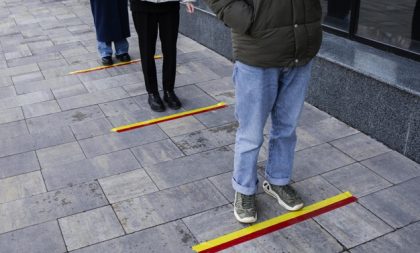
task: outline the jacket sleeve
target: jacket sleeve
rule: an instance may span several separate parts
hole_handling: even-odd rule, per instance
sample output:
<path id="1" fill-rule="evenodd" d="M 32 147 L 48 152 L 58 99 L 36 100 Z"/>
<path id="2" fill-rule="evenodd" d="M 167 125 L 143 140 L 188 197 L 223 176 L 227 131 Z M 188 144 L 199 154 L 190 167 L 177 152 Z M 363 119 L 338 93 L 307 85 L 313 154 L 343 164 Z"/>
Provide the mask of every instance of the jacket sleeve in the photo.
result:
<path id="1" fill-rule="evenodd" d="M 253 7 L 249 5 L 246 1 L 242 0 L 204 0 L 210 8 L 224 24 L 233 29 L 235 32 L 243 34 L 247 32 L 251 26 L 253 22 Z"/>

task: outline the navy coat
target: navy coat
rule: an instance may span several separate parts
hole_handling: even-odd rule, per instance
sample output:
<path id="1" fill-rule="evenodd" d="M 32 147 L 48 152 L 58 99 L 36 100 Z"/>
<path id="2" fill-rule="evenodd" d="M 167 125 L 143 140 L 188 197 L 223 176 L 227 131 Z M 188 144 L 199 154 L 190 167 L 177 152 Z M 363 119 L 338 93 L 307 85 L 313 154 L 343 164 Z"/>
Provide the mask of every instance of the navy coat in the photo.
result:
<path id="1" fill-rule="evenodd" d="M 118 41 L 130 37 L 130 33 L 128 11 L 128 0 L 90 0 L 92 12 L 96 29 L 97 39 L 98 41 L 105 42 Z"/>

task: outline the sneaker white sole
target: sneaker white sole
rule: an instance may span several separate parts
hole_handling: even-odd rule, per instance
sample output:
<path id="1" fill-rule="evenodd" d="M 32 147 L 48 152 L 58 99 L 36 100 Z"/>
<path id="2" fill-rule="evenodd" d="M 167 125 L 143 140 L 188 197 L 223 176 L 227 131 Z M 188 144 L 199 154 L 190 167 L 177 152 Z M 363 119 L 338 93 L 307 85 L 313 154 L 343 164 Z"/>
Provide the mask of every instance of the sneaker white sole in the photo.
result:
<path id="1" fill-rule="evenodd" d="M 301 209 L 305 205 L 302 203 L 294 206 L 290 206 L 283 201 L 277 193 L 271 190 L 270 184 L 266 181 L 264 181 L 263 184 L 263 190 L 268 194 L 275 198 L 281 206 L 290 211 L 296 211 Z"/>
<path id="2" fill-rule="evenodd" d="M 239 216 L 236 212 L 236 210 L 234 210 L 234 215 L 237 220 L 238 221 L 242 223 L 247 223 L 245 224 L 254 223 L 257 221 L 257 215 L 256 213 L 255 217 L 251 217 L 241 218 Z"/>

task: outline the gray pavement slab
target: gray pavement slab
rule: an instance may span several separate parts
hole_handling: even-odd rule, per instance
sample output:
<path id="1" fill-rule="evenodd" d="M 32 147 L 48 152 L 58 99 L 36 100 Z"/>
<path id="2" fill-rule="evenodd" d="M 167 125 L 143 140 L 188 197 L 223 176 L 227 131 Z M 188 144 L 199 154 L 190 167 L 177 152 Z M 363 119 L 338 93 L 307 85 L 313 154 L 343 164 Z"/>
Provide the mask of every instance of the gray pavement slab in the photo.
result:
<path id="1" fill-rule="evenodd" d="M 107 198 L 111 204 L 125 200 L 130 199 L 158 191 L 158 189 L 151 179 L 147 174 L 143 168 L 136 170 L 105 178 L 99 179 L 100 184 Z"/>
<path id="2" fill-rule="evenodd" d="M 418 212 L 420 205 L 420 188 L 418 187 L 420 183 L 420 177 L 417 177 L 408 181 L 376 193 L 369 195 L 359 199 L 360 204 L 361 204 L 394 228 L 400 228 L 412 223 L 420 220 L 420 212 Z"/>
<path id="3" fill-rule="evenodd" d="M 3 252 L 12 253 L 20 253 L 24 252 L 39 253 L 51 252 L 49 253 L 65 253 L 66 249 L 57 221 L 52 221 L 40 224 L 29 227 L 4 234 L 0 235 L 0 247 Z"/>
<path id="4" fill-rule="evenodd" d="M 29 134 L 28 129 L 24 120 L 20 120 L 22 121 L 15 121 L 13 122 L 0 124 L 0 139 L 14 137 L 22 135 Z"/>
<path id="5" fill-rule="evenodd" d="M 386 179 L 392 183 L 397 184 L 403 182 L 412 178 L 420 176 L 420 165 L 405 157 L 394 151 L 363 161 L 362 164 L 372 170 Z"/>
<path id="6" fill-rule="evenodd" d="M 26 173 L 41 169 L 36 155 L 34 151 L 0 158 L 0 178 L 5 178 L 15 176 Z"/>
<path id="7" fill-rule="evenodd" d="M 131 149 L 136 158 L 141 163 L 143 167 L 147 167 L 156 164 L 176 159 L 184 156 L 183 152 L 174 144 L 172 140 L 168 139 L 164 140 L 139 146 Z"/>
<path id="8" fill-rule="evenodd" d="M 184 184 L 231 171 L 233 167 L 233 153 L 227 148 L 223 147 L 214 150 L 180 158 L 172 161 L 169 161 L 145 167 L 145 169 L 159 188 L 160 189 L 165 189 Z"/>
<path id="9" fill-rule="evenodd" d="M 113 133 L 105 135 L 97 136 L 92 138 L 86 139 L 79 141 L 80 144 L 84 152 L 88 158 L 120 150 L 131 148 L 145 144 L 154 142 L 168 138 L 166 134 L 156 126 L 149 126 L 151 127 L 142 128 L 131 131 L 119 133 Z"/>
<path id="10" fill-rule="evenodd" d="M 0 179 L 0 204 L 12 201 L 34 195 L 36 195 L 47 191 L 46 190 L 42 176 L 40 171 L 34 171 L 29 173 L 3 179 Z"/>
<path id="11" fill-rule="evenodd" d="M 357 203 L 354 203 L 347 206 L 337 209 L 314 218 L 317 223 L 318 223 L 341 243 L 347 248 L 351 248 L 360 244 L 364 243 L 388 233 L 393 230 L 391 227 Z"/>
<path id="12" fill-rule="evenodd" d="M 77 76 L 65 76 L 61 77 L 58 77 L 53 79 L 36 81 L 32 82 L 25 82 L 17 84 L 15 84 L 16 90 L 18 94 L 22 94 L 31 93 L 39 91 L 43 91 L 51 89 L 67 88 L 69 86 L 75 85 L 81 83 Z"/>
<path id="13" fill-rule="evenodd" d="M 1 99 L 0 100 L 0 109 L 5 109 L 22 106 L 46 101 L 54 99 L 53 94 L 49 91 L 39 91 L 37 92 L 29 93 L 12 97 Z"/>
<path id="14" fill-rule="evenodd" d="M 55 100 L 52 100 L 48 101 L 27 105 L 25 105 L 22 107 L 25 118 L 31 118 L 59 112 L 61 112 L 61 110 L 58 104 Z"/>
<path id="15" fill-rule="evenodd" d="M 365 134 L 360 133 L 350 136 L 331 142 L 332 145 L 348 155 L 354 159 L 358 161 L 366 160 L 366 159 L 380 155 L 387 152 L 392 151 L 384 145 L 365 135 Z"/>
<path id="16" fill-rule="evenodd" d="M 418 236 L 420 232 L 420 222 L 415 223 L 408 226 L 379 238 L 362 245 L 356 247 L 349 252 L 354 253 L 362 253 L 366 252 L 375 253 L 386 252 L 390 253 L 413 252 L 420 252 L 420 240 L 418 240 Z"/>
<path id="17" fill-rule="evenodd" d="M 323 120 L 307 125 L 305 124 L 300 127 L 305 130 L 312 135 L 324 142 L 329 142 L 341 138 L 356 134 L 359 132 L 334 118 L 330 117 Z"/>
<path id="18" fill-rule="evenodd" d="M 208 180 L 205 179 L 200 181 L 196 181 L 192 183 L 153 193 L 133 199 L 113 204 L 114 209 L 126 232 L 130 233 L 172 221 L 215 208 L 219 206 L 226 205 L 227 201 Z"/>
<path id="19" fill-rule="evenodd" d="M 150 253 L 158 253 L 165 252 L 169 253 L 192 252 L 191 247 L 196 244 L 196 241 L 191 234 L 186 226 L 181 221 L 175 221 L 158 226 L 125 236 L 98 244 L 79 250 L 74 251 L 71 253 L 94 253 L 98 252 L 107 253 L 137 253 L 146 250 Z"/>
<path id="20" fill-rule="evenodd" d="M 166 122 L 160 123 L 159 126 L 169 137 L 173 137 L 189 133 L 194 132 L 198 130 L 206 129 L 206 127 L 199 121 L 196 118 L 192 117 L 185 117 Z"/>
<path id="21" fill-rule="evenodd" d="M 238 124 L 234 123 L 223 126 L 207 129 L 175 137 L 172 138 L 174 142 L 185 154 L 189 155 L 206 151 L 216 148 L 233 144 L 235 141 L 235 134 L 237 125 Z"/>
<path id="22" fill-rule="evenodd" d="M 57 99 L 75 96 L 85 94 L 88 92 L 85 87 L 81 84 L 78 84 L 74 85 L 68 86 L 61 88 L 53 88 L 52 91 L 54 95 Z"/>
<path id="23" fill-rule="evenodd" d="M 356 163 L 345 167 L 340 168 L 322 175 L 326 179 L 338 188 L 343 191 L 350 191 L 354 195 L 358 197 L 362 197 L 364 196 L 392 186 L 392 184 L 383 178 L 379 176 L 367 168 L 360 164 Z"/>
<path id="24" fill-rule="evenodd" d="M 353 159 L 328 144 L 323 144 L 318 146 L 300 151 L 296 152 L 295 161 L 292 180 L 299 181 L 328 171 L 354 163 Z"/>
<path id="25" fill-rule="evenodd" d="M 38 159 L 42 168 L 54 167 L 57 166 L 77 161 L 83 160 L 86 158 L 80 146 L 77 142 L 72 142 L 64 144 L 50 147 L 44 149 L 40 149 L 36 151 Z"/>
<path id="26" fill-rule="evenodd" d="M 22 111 L 21 107 L 14 107 L 16 108 L 4 109 L 0 109 L 0 124 L 5 123 L 12 122 L 24 119 L 23 111 Z"/>
<path id="27" fill-rule="evenodd" d="M 87 121 L 104 118 L 105 116 L 98 105 L 93 105 L 68 111 L 60 112 L 52 114 L 29 119 L 27 121 L 28 128 L 31 133 L 35 133 L 47 129 L 51 129 L 59 127 L 70 126 L 74 124 L 83 124 Z"/>
<path id="28" fill-rule="evenodd" d="M 22 135 L 14 137 L 8 138 L 3 139 L 0 143 L 0 157 L 8 156 L 35 150 L 40 149 L 46 148 L 52 146 L 63 144 L 75 141 L 74 135 L 68 127 L 58 128 L 45 131 L 28 135 Z"/>
<path id="29" fill-rule="evenodd" d="M 97 118 L 99 119 L 94 119 L 87 121 L 71 124 L 71 127 L 75 136 L 77 140 L 80 140 L 89 138 L 110 133 L 110 132 L 113 127 L 109 121 L 105 118 Z"/>
<path id="30" fill-rule="evenodd" d="M 100 208 L 77 214 L 59 219 L 59 223 L 67 248 L 69 251 L 77 249 L 124 235 L 124 231 L 115 214 L 110 206 L 106 206 Z"/>
<path id="31" fill-rule="evenodd" d="M 47 189 L 52 190 L 62 188 L 85 182 L 93 181 L 93 180 L 118 174 L 138 169 L 141 167 L 135 158 L 129 150 L 124 150 L 92 158 L 59 165 L 53 165 L 50 167 L 46 167 L 42 169 Z"/>
<path id="32" fill-rule="evenodd" d="M 107 205 L 107 202 L 103 193 L 102 192 L 98 183 L 87 183 L 55 191 L 40 194 L 32 197 L 1 204 L 0 205 L 0 225 L 0 234 L 49 221 L 59 218 Z"/>
<path id="33" fill-rule="evenodd" d="M 0 88 L 0 99 L 5 98 L 16 96 L 16 92 L 14 86 L 8 86 Z"/>

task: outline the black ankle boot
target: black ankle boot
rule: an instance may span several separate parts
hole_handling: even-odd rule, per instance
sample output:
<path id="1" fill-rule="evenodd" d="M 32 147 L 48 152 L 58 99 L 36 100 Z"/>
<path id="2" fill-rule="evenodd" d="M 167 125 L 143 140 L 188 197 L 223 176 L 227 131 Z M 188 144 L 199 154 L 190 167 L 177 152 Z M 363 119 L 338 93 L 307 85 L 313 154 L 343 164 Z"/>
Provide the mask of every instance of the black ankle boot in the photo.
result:
<path id="1" fill-rule="evenodd" d="M 103 65 L 105 66 L 109 66 L 113 64 L 113 61 L 111 56 L 105 56 L 107 57 L 102 57 L 102 58 L 101 60 Z"/>
<path id="2" fill-rule="evenodd" d="M 164 91 L 164 100 L 167 104 L 169 108 L 176 110 L 181 108 L 182 105 L 180 101 L 174 92 L 175 91 Z"/>
<path id="3" fill-rule="evenodd" d="M 165 111 L 165 107 L 160 97 L 159 93 L 155 94 L 149 94 L 148 98 L 148 102 L 152 110 L 157 112 L 161 112 Z"/>

